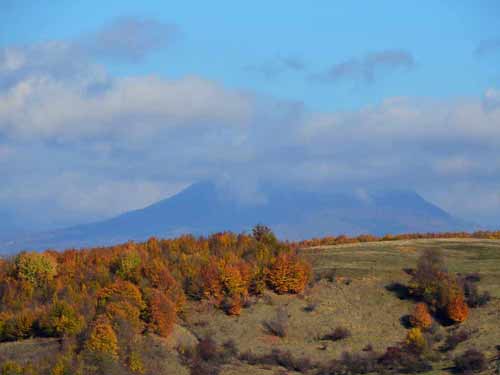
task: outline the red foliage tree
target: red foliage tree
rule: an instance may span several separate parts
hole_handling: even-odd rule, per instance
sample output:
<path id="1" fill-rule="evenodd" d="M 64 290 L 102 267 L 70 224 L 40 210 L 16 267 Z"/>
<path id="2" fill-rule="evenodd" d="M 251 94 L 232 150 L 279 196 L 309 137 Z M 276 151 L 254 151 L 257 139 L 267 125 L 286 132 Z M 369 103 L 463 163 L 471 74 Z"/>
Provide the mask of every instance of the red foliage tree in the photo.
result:
<path id="1" fill-rule="evenodd" d="M 167 337 L 172 331 L 176 318 L 176 305 L 163 293 L 155 288 L 149 291 L 150 294 L 148 304 L 148 329 L 153 332 L 163 337 Z"/>

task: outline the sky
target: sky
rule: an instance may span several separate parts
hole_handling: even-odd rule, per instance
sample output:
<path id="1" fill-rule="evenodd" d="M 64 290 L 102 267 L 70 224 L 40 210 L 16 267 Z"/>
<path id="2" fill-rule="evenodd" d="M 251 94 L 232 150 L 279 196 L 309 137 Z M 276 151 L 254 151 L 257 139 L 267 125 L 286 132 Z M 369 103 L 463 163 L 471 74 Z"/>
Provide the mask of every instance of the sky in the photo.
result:
<path id="1" fill-rule="evenodd" d="M 250 201 L 259 195 L 259 185 L 269 180 L 316 190 L 366 190 L 411 189 L 460 218 L 491 227 L 500 227 L 500 3 L 496 1 L 296 1 L 210 2 L 128 1 L 0 0 L 0 213 L 5 217 L 3 228 L 18 227 L 29 230 L 43 230 L 106 218 L 163 199 L 194 182 L 207 179 L 235 186 L 239 198 Z"/>

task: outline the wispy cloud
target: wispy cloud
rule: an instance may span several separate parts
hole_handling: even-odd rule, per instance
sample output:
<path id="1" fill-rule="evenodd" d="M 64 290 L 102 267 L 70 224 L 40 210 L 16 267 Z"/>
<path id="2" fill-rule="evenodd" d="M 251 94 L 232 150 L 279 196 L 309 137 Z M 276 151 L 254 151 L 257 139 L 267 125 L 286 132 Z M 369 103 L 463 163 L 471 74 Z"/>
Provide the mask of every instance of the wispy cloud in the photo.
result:
<path id="1" fill-rule="evenodd" d="M 483 102 L 485 110 L 489 111 L 494 110 L 500 108 L 500 90 L 495 90 L 497 89 L 489 88 L 491 89 L 486 90 L 483 96 Z"/>
<path id="2" fill-rule="evenodd" d="M 500 52 L 500 37 L 496 38 L 494 38 L 481 41 L 475 50 L 476 55 L 480 56 L 484 56 L 499 52 Z"/>
<path id="3" fill-rule="evenodd" d="M 167 47 L 179 36 L 180 32 L 179 28 L 173 24 L 165 23 L 152 19 L 146 19 L 127 17 L 116 19 L 111 24 L 106 25 L 96 32 L 86 36 L 80 42 L 81 46 L 89 53 L 95 56 L 111 59 L 135 63 L 139 62 L 145 58 L 148 54 L 156 50 Z"/>
<path id="4" fill-rule="evenodd" d="M 307 69 L 307 65 L 304 60 L 296 56 L 287 56 L 283 57 L 279 57 L 271 61 L 267 61 L 262 63 L 256 64 L 247 65 L 245 69 L 250 72 L 256 73 L 262 76 L 267 79 L 271 79 L 275 78 L 284 73 L 288 71 L 297 72 L 302 72 Z"/>
<path id="5" fill-rule="evenodd" d="M 336 82 L 344 80 L 355 81 L 366 83 L 372 83 L 381 75 L 385 72 L 391 72 L 399 70 L 410 70 L 415 66 L 415 62 L 411 53 L 403 50 L 385 50 L 367 54 L 362 57 L 355 57 L 333 65 L 325 72 L 313 75 L 311 79 L 324 82 Z"/>

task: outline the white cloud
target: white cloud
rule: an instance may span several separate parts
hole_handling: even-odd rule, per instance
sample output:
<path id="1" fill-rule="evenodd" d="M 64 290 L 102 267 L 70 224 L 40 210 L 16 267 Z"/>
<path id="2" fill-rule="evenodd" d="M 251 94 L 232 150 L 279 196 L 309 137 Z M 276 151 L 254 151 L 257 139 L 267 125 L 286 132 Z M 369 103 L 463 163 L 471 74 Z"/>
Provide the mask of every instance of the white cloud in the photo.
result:
<path id="1" fill-rule="evenodd" d="M 372 187 L 393 188 L 412 188 L 457 213 L 474 216 L 500 208 L 492 187 L 500 185 L 500 106 L 490 104 L 498 102 L 498 89 L 492 88 L 481 98 L 424 99 L 420 98 L 389 98 L 380 104 L 355 110 L 326 113 L 308 112 L 301 103 L 288 102 L 227 88 L 218 83 L 193 76 L 174 80 L 156 76 L 110 77 L 103 66 L 95 64 L 86 56 L 74 58 L 74 47 L 67 43 L 54 42 L 36 46 L 10 47 L 0 53 L 0 158 L 4 182 L 0 188 L 0 205 L 36 207 L 32 212 L 43 212 L 52 223 L 61 220 L 76 222 L 107 216 L 146 205 L 193 181 L 209 178 L 224 181 L 225 190 L 245 201 L 259 202 L 258 180 L 273 180 L 330 189 L 355 188 L 362 192 Z M 468 197 L 472 190 L 459 187 L 472 180 L 478 181 L 473 191 L 491 204 L 463 204 L 459 210 L 453 205 Z"/>
<path id="2" fill-rule="evenodd" d="M 81 66 L 79 74 L 60 77 L 52 73 L 52 69 L 59 70 L 59 62 L 54 66 L 39 65 L 39 70 L 19 63 L 10 76 L 18 76 L 17 80 L 0 92 L 0 131 L 12 137 L 55 139 L 76 139 L 88 137 L 104 137 L 115 136 L 129 138 L 139 134 L 152 134 L 163 129 L 192 126 L 246 126 L 250 112 L 250 99 L 241 93 L 230 91 L 213 82 L 192 76 L 175 81 L 153 76 L 110 79 L 95 73 L 97 69 L 91 64 Z M 52 52 L 52 48 L 44 47 L 42 52 L 38 49 L 34 50 L 43 56 Z M 36 53 L 30 50 L 25 61 L 30 61 L 37 58 Z M 107 84 L 95 92 L 89 88 L 98 86 L 103 83 Z M 59 45 L 54 48 L 59 52 Z M 23 55 L 19 49 L 18 55 Z"/>

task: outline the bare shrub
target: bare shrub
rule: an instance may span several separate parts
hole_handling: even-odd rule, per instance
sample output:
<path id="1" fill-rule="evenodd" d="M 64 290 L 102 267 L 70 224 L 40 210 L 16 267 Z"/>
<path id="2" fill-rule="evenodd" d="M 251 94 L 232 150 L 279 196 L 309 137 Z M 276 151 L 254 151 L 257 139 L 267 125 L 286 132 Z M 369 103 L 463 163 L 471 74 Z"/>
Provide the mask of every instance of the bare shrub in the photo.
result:
<path id="1" fill-rule="evenodd" d="M 322 366 L 318 372 L 318 375 L 333 375 L 356 374 L 365 374 L 375 372 L 380 367 L 378 363 L 378 358 L 376 354 L 372 352 L 364 353 L 354 353 L 344 352 L 339 359 L 332 360 L 326 365 Z"/>
<path id="2" fill-rule="evenodd" d="M 221 365 L 228 362 L 233 358 L 237 356 L 238 351 L 234 342 L 235 341 L 227 341 L 220 348 L 211 336 L 207 336 L 200 340 L 195 350 L 186 350 L 183 354 L 183 361 L 190 369 L 190 375 L 218 375 L 221 369 Z"/>
<path id="3" fill-rule="evenodd" d="M 402 300 L 404 299 L 408 299 L 411 295 L 408 287 L 405 285 L 401 283 L 397 282 L 392 282 L 385 286 L 386 290 L 395 294 L 398 298 Z"/>
<path id="4" fill-rule="evenodd" d="M 462 285 L 467 305 L 472 308 L 480 307 L 486 305 L 491 299 L 490 293 L 486 291 L 482 293 L 480 293 L 475 283 L 466 279 L 462 281 Z"/>
<path id="5" fill-rule="evenodd" d="M 444 344 L 441 349 L 443 351 L 449 351 L 453 350 L 461 343 L 466 341 L 470 338 L 471 334 L 472 333 L 468 330 L 464 329 L 460 330 L 457 330 L 452 332 L 446 339 Z"/>
<path id="6" fill-rule="evenodd" d="M 264 321 L 263 324 L 264 328 L 271 334 L 275 336 L 282 337 L 286 337 L 288 333 L 288 320 L 289 318 L 287 310 L 282 307 L 277 310 L 275 319 Z"/>
<path id="7" fill-rule="evenodd" d="M 471 373 L 484 371 L 486 369 L 487 365 L 486 359 L 483 353 L 475 349 L 470 349 L 461 355 L 457 356 L 454 360 L 455 367 L 455 371 L 461 373 Z"/>
<path id="8" fill-rule="evenodd" d="M 431 363 L 427 360 L 423 358 L 417 353 L 413 351 L 409 351 L 403 348 L 393 346 L 387 348 L 385 353 L 379 358 L 378 363 L 383 372 L 406 373 L 418 373 L 430 371 L 432 367 Z"/>
<path id="9" fill-rule="evenodd" d="M 218 359 L 218 352 L 216 343 L 213 339 L 212 337 L 208 336 L 199 341 L 197 348 L 197 351 L 198 355 L 202 360 L 207 361 L 214 361 Z"/>
<path id="10" fill-rule="evenodd" d="M 191 365 L 190 370 L 190 375 L 218 375 L 220 372 L 220 366 L 217 365 L 209 362 L 202 362 L 204 361 L 197 360 Z"/>
<path id="11" fill-rule="evenodd" d="M 323 336 L 322 339 L 325 340 L 338 341 L 347 338 L 351 336 L 351 332 L 346 328 L 340 326 L 335 328 L 332 332 Z"/>
<path id="12" fill-rule="evenodd" d="M 318 303 L 314 301 L 309 302 L 303 309 L 306 312 L 311 312 L 315 311 L 318 305 Z"/>
<path id="13" fill-rule="evenodd" d="M 231 339 L 223 343 L 221 353 L 221 357 L 223 361 L 224 362 L 228 361 L 232 358 L 236 358 L 237 357 L 239 352 L 235 341 Z"/>
<path id="14" fill-rule="evenodd" d="M 302 372 L 307 372 L 315 367 L 314 363 L 307 357 L 294 357 L 290 351 L 285 351 L 278 349 L 273 349 L 271 353 L 262 355 L 257 355 L 251 352 L 247 352 L 242 354 L 239 359 L 246 362 L 251 365 L 263 365 L 280 366 L 290 371 Z"/>
<path id="15" fill-rule="evenodd" d="M 466 275 L 464 277 L 466 281 L 473 282 L 479 282 L 481 279 L 481 275 L 480 277 L 479 273 L 475 272 L 476 273 L 470 273 Z"/>

